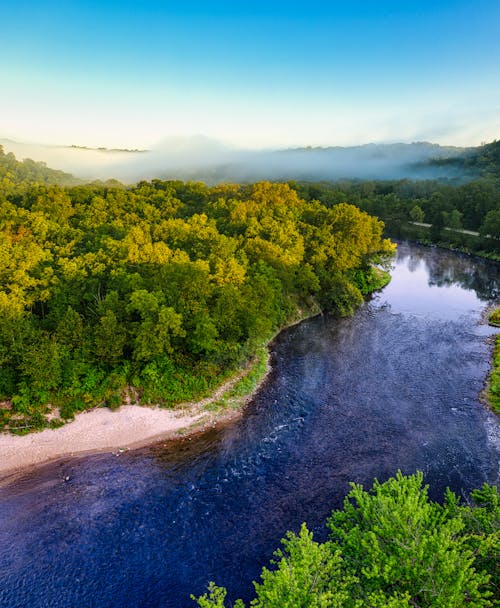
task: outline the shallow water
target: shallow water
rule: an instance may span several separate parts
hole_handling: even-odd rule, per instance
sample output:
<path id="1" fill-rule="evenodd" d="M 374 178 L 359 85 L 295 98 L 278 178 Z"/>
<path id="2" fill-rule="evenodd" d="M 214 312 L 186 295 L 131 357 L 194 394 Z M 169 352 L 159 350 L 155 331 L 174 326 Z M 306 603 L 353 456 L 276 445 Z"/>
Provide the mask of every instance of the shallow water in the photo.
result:
<path id="1" fill-rule="evenodd" d="M 391 284 L 369 302 L 351 319 L 314 318 L 281 333 L 273 346 L 274 372 L 239 422 L 197 437 L 118 456 L 100 455 L 58 463 L 33 472 L 0 491 L 0 603 L 1 607 L 156 608 L 194 606 L 188 595 L 202 593 L 210 579 L 229 588 L 231 597 L 250 597 L 254 580 L 288 528 L 296 530 L 305 520 L 319 538 L 325 538 L 324 522 L 332 508 L 340 506 L 350 480 L 370 485 L 374 477 L 385 479 L 400 469 L 407 473 L 423 469 L 433 497 L 439 497 L 447 484 L 459 493 L 498 479 L 498 421 L 479 403 L 478 396 L 489 366 L 492 329 L 478 322 L 486 301 L 499 297 L 498 266 L 452 253 L 401 244 Z"/>

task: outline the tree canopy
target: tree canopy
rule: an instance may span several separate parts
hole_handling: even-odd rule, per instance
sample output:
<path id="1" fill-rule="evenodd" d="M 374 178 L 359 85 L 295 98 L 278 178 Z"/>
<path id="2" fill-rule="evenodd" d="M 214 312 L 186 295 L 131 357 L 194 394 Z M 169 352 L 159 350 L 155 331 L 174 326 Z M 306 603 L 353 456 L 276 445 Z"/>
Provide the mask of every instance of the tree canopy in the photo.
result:
<path id="1" fill-rule="evenodd" d="M 329 207 L 316 201 L 305 202 L 289 184 L 263 182 L 249 185 L 222 185 L 208 188 L 205 184 L 155 180 L 130 187 L 100 184 L 66 187 L 40 182 L 35 178 L 14 180 L 0 190 L 0 380 L 1 422 L 10 428 L 45 425 L 51 409 L 58 408 L 62 420 L 78 411 L 99 404 L 118 405 L 130 388 L 141 402 L 169 405 L 204 394 L 248 359 L 262 343 L 291 318 L 316 303 L 327 310 L 347 315 L 377 283 L 377 276 L 369 262 L 392 251 L 392 245 L 382 237 L 383 223 L 345 202 Z M 0 164 L 13 165 L 13 175 L 22 170 L 10 156 L 0 153 Z"/>
<path id="2" fill-rule="evenodd" d="M 271 569 L 263 568 L 260 582 L 254 582 L 255 596 L 248 605 L 257 608 L 447 608 L 486 607 L 498 605 L 499 584 L 497 559 L 500 546 L 500 504 L 497 489 L 486 484 L 480 489 L 473 491 L 469 501 L 463 503 L 448 489 L 441 504 L 428 500 L 428 486 L 423 486 L 423 473 L 405 476 L 400 473 L 383 483 L 376 481 L 369 492 L 355 483 L 344 501 L 344 509 L 333 511 L 328 523 L 330 537 L 327 542 L 317 543 L 304 523 L 297 534 L 289 532 L 282 541 L 283 548 L 276 551 Z M 201 608 L 225 608 L 227 591 L 211 582 L 207 593 L 195 600 Z M 244 608 L 244 603 L 238 599 L 233 608 Z"/>

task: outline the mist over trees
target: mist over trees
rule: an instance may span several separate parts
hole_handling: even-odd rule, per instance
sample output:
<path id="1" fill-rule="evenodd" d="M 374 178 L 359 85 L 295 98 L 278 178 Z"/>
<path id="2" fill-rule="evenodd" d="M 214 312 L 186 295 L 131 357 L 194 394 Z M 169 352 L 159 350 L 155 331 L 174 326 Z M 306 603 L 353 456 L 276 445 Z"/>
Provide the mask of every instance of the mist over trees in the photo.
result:
<path id="1" fill-rule="evenodd" d="M 381 280 L 369 263 L 392 250 L 382 231 L 392 236 L 412 236 L 414 231 L 423 230 L 425 239 L 498 257 L 500 239 L 500 189 L 498 157 L 499 142 L 492 142 L 466 161 L 484 172 L 478 179 L 457 185 L 427 180 L 260 183 L 244 185 L 224 184 L 210 187 L 202 183 L 154 180 L 127 187 L 113 180 L 82 185 L 71 176 L 30 160 L 20 161 L 0 150 L 0 397 L 8 406 L 0 408 L 1 424 L 15 428 L 44 426 L 51 407 L 57 407 L 62 420 L 96 404 L 119 405 L 130 390 L 140 402 L 170 405 L 203 395 L 248 360 L 273 332 L 301 311 L 325 309 L 342 315 L 349 314 Z"/>
<path id="2" fill-rule="evenodd" d="M 493 142 L 480 148 L 471 156 L 453 160 L 454 165 L 463 169 L 472 168 L 477 172 L 473 180 L 455 184 L 436 180 L 387 180 L 320 182 L 289 182 L 305 200 L 318 200 L 327 206 L 332 206 L 342 201 L 346 201 L 383 220 L 389 236 L 436 243 L 498 258 L 500 249 L 500 142 Z M 425 223 L 431 225 L 430 229 L 412 224 Z"/>
<path id="3" fill-rule="evenodd" d="M 20 158 L 29 157 L 44 161 L 53 166 L 59 167 L 87 181 L 98 179 L 105 180 L 114 178 L 129 184 L 145 179 L 167 179 L 198 180 L 206 183 L 271 181 L 303 180 L 312 181 L 350 179 L 449 179 L 458 180 L 471 179 L 480 169 L 471 159 L 477 149 L 442 146 L 426 142 L 382 144 L 371 144 L 347 147 L 303 147 L 284 149 L 247 150 L 235 147 L 201 136 L 167 138 L 147 150 L 110 150 L 103 148 L 87 148 L 79 146 L 47 146 L 0 140 L 0 144 Z"/>

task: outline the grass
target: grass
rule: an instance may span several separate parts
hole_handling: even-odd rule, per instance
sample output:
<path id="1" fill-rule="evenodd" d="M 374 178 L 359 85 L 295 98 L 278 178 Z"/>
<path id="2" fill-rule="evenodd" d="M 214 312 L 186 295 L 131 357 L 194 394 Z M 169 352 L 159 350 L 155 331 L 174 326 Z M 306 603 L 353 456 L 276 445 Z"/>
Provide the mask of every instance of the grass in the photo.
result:
<path id="1" fill-rule="evenodd" d="M 226 392 L 217 400 L 211 402 L 205 406 L 206 411 L 217 412 L 223 410 L 232 409 L 236 410 L 241 408 L 244 404 L 246 400 L 256 389 L 266 375 L 268 370 L 268 366 L 269 352 L 266 344 L 259 348 L 258 352 L 247 373 L 241 378 Z"/>
<path id="2" fill-rule="evenodd" d="M 488 387 L 486 393 L 491 408 L 495 413 L 500 414 L 500 334 L 495 337 L 495 343 L 493 355 L 493 364 L 488 383 Z M 489 323 L 494 326 L 500 327 L 500 308 L 496 308 L 489 316 Z"/>
<path id="3" fill-rule="evenodd" d="M 500 308 L 496 308 L 489 316 L 489 324 L 494 326 L 496 327 L 500 327 Z"/>

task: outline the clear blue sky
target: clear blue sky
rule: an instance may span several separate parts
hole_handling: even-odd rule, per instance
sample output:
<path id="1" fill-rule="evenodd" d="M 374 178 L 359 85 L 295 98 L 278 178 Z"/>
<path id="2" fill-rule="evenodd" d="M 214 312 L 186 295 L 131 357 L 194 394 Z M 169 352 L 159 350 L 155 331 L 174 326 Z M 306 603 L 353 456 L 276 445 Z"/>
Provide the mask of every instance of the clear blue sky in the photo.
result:
<path id="1" fill-rule="evenodd" d="M 241 146 L 340 145 L 372 142 L 428 140 L 459 145 L 474 144 L 500 137 L 500 4 L 498 0 L 343 1 L 271 1 L 234 2 L 146 0 L 93 1 L 76 0 L 44 1 L 6 0 L 0 3 L 0 137 L 49 143 L 138 147 L 148 146 L 170 135 L 203 134 Z"/>

